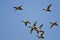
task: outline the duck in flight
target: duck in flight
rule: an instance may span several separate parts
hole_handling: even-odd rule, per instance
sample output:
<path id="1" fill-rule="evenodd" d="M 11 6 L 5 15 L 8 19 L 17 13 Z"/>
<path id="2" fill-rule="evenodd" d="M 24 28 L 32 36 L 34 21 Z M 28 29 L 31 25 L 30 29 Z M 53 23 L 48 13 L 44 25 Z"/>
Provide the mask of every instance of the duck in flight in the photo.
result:
<path id="1" fill-rule="evenodd" d="M 51 27 L 49 28 L 55 27 L 53 26 L 58 26 L 57 22 L 49 22 L 51 23 Z"/>
<path id="2" fill-rule="evenodd" d="M 17 10 L 23 10 L 22 7 L 22 5 L 16 7 L 12 7 L 15 8 L 15 12 Z"/>
<path id="3" fill-rule="evenodd" d="M 32 26 L 29 26 L 30 29 L 31 27 L 30 34 L 31 34 L 33 30 L 36 30 L 37 29 L 36 26 L 37 21 L 36 20 Z"/>
<path id="4" fill-rule="evenodd" d="M 43 38 L 44 38 L 43 35 L 44 35 L 44 31 L 39 35 L 37 35 L 38 39 Z"/>
<path id="5" fill-rule="evenodd" d="M 24 22 L 25 26 L 28 26 L 26 25 L 31 23 L 27 20 L 22 21 L 20 22 Z"/>
<path id="6" fill-rule="evenodd" d="M 36 28 L 37 35 L 39 32 L 43 32 L 42 29 L 43 24 L 41 24 L 37 30 Z"/>
<path id="7" fill-rule="evenodd" d="M 50 12 L 51 12 L 50 8 L 52 5 L 53 4 L 49 4 L 46 9 L 45 7 L 43 10 Z"/>

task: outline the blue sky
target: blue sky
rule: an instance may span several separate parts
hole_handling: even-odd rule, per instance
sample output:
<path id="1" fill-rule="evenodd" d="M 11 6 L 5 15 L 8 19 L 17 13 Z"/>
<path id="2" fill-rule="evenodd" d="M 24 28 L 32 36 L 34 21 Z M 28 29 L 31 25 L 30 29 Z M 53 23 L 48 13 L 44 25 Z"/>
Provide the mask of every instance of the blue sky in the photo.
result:
<path id="1" fill-rule="evenodd" d="M 39 27 L 40 24 L 44 24 L 43 28 L 42 28 L 45 32 L 44 36 L 45 38 L 41 40 L 59 40 L 60 38 L 60 34 L 59 36 L 60 32 L 60 3 L 59 5 L 60 1 L 60 0 L 0 0 L 0 40 L 38 40 L 37 36 L 36 38 L 37 33 L 34 31 L 33 32 L 30 36 L 30 29 L 27 27 L 31 25 L 31 27 L 35 20 L 36 22 L 37 20 L 37 25 L 35 26 Z M 51 29 L 48 27 L 50 27 L 50 23 L 48 22 L 54 22 L 52 21 L 57 21 L 59 26 L 57 26 Z M 51 8 L 51 12 L 47 12 L 43 10 L 42 9 L 46 7 L 48 7 L 46 6 L 50 4 L 52 4 Z M 28 20 L 32 23 L 30 24 L 26 27 L 25 27 L 24 23 L 20 22 L 23 20 L 25 20 L 26 18 Z M 14 10 L 13 6 L 14 7 L 15 6 L 19 6 L 22 5 L 23 10 L 15 11 Z"/>

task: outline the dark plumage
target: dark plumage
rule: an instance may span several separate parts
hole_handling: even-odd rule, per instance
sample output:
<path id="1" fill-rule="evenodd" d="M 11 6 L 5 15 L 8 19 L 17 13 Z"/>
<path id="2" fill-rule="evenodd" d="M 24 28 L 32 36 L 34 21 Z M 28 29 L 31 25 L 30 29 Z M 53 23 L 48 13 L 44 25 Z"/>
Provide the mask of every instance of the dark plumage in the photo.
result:
<path id="1" fill-rule="evenodd" d="M 49 22 L 51 23 L 51 27 L 49 28 L 55 27 L 53 26 L 58 26 L 57 22 Z"/>
<path id="2" fill-rule="evenodd" d="M 30 34 L 31 34 L 33 30 L 36 30 L 37 29 L 36 26 L 37 21 L 36 20 L 32 26 L 29 26 L 30 29 L 31 27 Z"/>
<path id="3" fill-rule="evenodd" d="M 25 26 L 28 26 L 26 25 L 31 23 L 27 20 L 25 20 L 21 22 L 24 22 Z"/>
<path id="4" fill-rule="evenodd" d="M 43 24 L 41 24 L 37 30 L 36 28 L 37 35 L 39 32 L 43 32 L 41 28 L 42 28 Z"/>
<path id="5" fill-rule="evenodd" d="M 45 7 L 43 10 L 50 12 L 51 12 L 50 8 L 52 4 L 49 4 L 46 9 Z"/>
<path id="6" fill-rule="evenodd" d="M 38 39 L 43 38 L 44 38 L 43 35 L 44 35 L 44 31 L 39 35 L 37 35 Z"/>
<path id="7" fill-rule="evenodd" d="M 18 10 L 24 10 L 22 8 L 22 4 L 21 6 L 13 7 L 14 9 L 15 7 L 15 11 Z"/>

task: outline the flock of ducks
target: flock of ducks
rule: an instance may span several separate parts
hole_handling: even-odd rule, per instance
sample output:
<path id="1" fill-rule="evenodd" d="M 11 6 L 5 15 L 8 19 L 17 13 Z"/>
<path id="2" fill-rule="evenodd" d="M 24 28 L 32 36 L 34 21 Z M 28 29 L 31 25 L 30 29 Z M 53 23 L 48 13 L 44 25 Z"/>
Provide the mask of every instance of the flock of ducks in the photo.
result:
<path id="1" fill-rule="evenodd" d="M 34 29 L 38 35 L 41 31 L 41 34 L 36 36 L 39 38 L 37 39 L 44 38 L 43 34 L 44 36 L 44 31 L 42 29 L 43 24 L 42 24 L 37 28 L 36 26 L 37 22 L 36 20 L 32 26 L 29 26 L 30 30 L 30 33 L 31 35 Z M 46 8 L 42 9 L 48 12 L 51 12 L 50 8 L 52 4 L 49 4 Z M 50 22 L 51 26 L 50 25 L 50 29 L 53 27 L 58 26 L 57 22 Z M 24 10 L 22 8 L 22 4 L 21 6 L 13 7 L 14 9 L 15 7 L 15 11 L 18 10 Z M 20 21 L 23 22 L 25 25 L 26 26 L 31 23 L 27 20 L 23 20 L 25 21 Z"/>
<path id="2" fill-rule="evenodd" d="M 36 20 L 32 26 L 28 26 L 30 29 L 30 33 L 31 35 L 34 29 L 38 35 L 40 33 L 42 34 L 36 36 L 39 38 L 37 39 L 44 38 L 43 34 L 44 36 L 44 31 L 42 29 L 43 24 L 42 24 L 37 28 L 36 26 L 37 22 Z M 53 27 L 58 26 L 57 22 L 50 22 L 51 26 L 50 25 L 50 29 Z M 31 23 L 27 20 L 23 20 L 25 21 L 22 21 L 25 25 L 26 26 Z"/>

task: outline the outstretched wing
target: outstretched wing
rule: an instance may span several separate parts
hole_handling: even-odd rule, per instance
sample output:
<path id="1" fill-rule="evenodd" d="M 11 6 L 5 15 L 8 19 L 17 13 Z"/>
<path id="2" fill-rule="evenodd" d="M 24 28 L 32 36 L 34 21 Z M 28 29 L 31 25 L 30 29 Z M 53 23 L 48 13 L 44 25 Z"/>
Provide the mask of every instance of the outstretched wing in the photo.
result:
<path id="1" fill-rule="evenodd" d="M 55 25 L 58 26 L 57 22 L 55 22 Z"/>
<path id="2" fill-rule="evenodd" d="M 47 7 L 47 8 L 49 11 L 52 4 L 49 4 Z"/>
<path id="3" fill-rule="evenodd" d="M 43 25 L 42 23 L 39 27 L 41 29 Z"/>
<path id="4" fill-rule="evenodd" d="M 50 28 L 52 28 L 54 26 L 52 22 L 50 22 L 51 24 Z"/>
<path id="5" fill-rule="evenodd" d="M 43 37 L 44 33 L 44 31 L 43 31 L 40 36 Z"/>
<path id="6" fill-rule="evenodd" d="M 31 27 L 30 34 L 31 34 L 33 30 Z"/>
<path id="7" fill-rule="evenodd" d="M 51 25 L 50 30 L 53 26 L 55 25 Z"/>
<path id="8" fill-rule="evenodd" d="M 35 27 L 37 22 L 36 20 L 33 25 Z"/>

